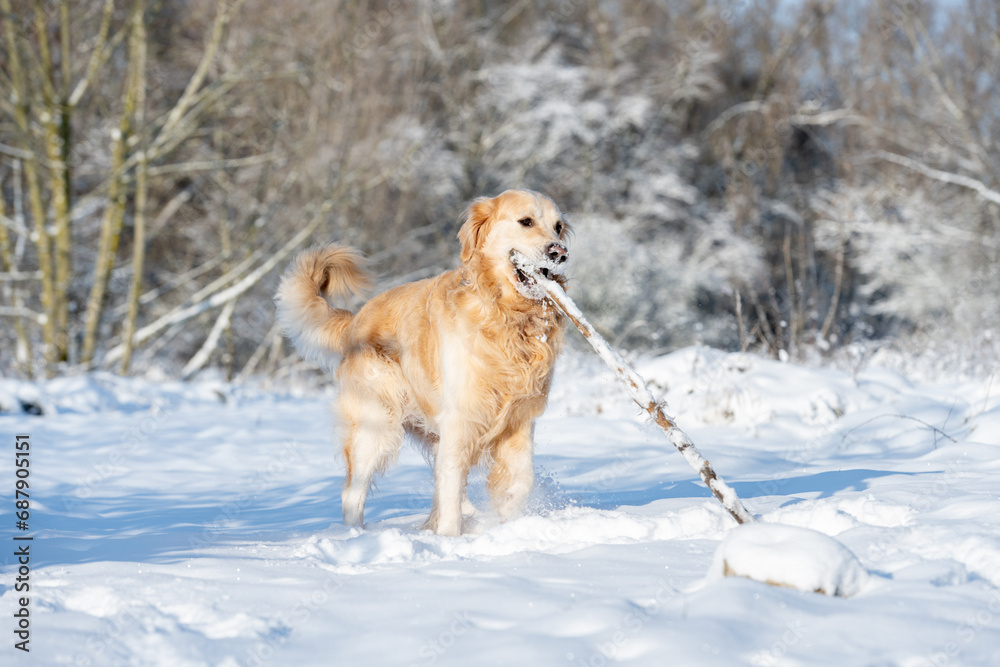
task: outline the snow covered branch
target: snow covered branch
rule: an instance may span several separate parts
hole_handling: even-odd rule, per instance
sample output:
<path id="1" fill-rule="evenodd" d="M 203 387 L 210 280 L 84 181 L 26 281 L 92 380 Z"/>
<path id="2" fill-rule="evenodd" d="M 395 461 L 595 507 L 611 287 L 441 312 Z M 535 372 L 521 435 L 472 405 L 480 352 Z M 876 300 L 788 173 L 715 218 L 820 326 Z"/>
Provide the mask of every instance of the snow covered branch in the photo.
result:
<path id="1" fill-rule="evenodd" d="M 632 400 L 650 415 L 665 432 L 669 439 L 725 508 L 739 524 L 755 522 L 755 518 L 746 509 L 733 489 L 721 479 L 689 438 L 666 413 L 664 403 L 656 400 L 643 379 L 596 331 L 561 287 L 555 282 L 547 279 L 537 273 L 534 267 L 526 257 L 515 251 L 510 257 L 517 268 L 543 290 L 550 300 L 568 317 L 587 340 L 607 366 L 612 369 L 625 386 Z"/>
<path id="2" fill-rule="evenodd" d="M 46 315 L 43 313 L 39 313 L 23 307 L 18 307 L 0 306 L 0 316 L 24 318 L 32 320 L 41 325 L 45 323 L 46 319 Z"/>
<path id="3" fill-rule="evenodd" d="M 869 157 L 891 162 L 922 174 L 927 177 L 942 182 L 961 186 L 975 191 L 983 198 L 994 203 L 1000 204 L 1000 192 L 992 189 L 977 179 L 932 168 L 917 161 L 888 151 L 877 150 L 870 153 Z"/>
<path id="4" fill-rule="evenodd" d="M 192 376 L 207 363 L 218 344 L 219 339 L 224 330 L 229 326 L 232 314 L 235 308 L 236 300 L 234 299 L 229 301 L 223 306 L 222 310 L 203 345 L 184 367 L 182 371 L 182 378 L 186 380 Z"/>
<path id="5" fill-rule="evenodd" d="M 306 239 L 325 219 L 333 204 L 332 200 L 326 200 L 314 216 L 312 221 L 301 230 L 280 249 L 273 254 L 270 258 L 241 280 L 229 287 L 213 294 L 196 303 L 175 309 L 135 333 L 133 344 L 139 345 L 167 327 L 183 322 L 214 308 L 224 305 L 236 299 L 252 287 Z M 120 344 L 108 352 L 104 360 L 107 365 L 120 359 L 124 351 L 124 345 Z"/>

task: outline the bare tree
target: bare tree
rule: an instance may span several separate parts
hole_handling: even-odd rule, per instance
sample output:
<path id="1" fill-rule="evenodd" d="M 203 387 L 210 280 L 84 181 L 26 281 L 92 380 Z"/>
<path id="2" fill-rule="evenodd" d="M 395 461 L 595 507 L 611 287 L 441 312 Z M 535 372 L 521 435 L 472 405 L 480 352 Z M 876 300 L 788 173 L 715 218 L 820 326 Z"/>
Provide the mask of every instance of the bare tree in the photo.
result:
<path id="1" fill-rule="evenodd" d="M 1 363 L 24 374 L 74 365 L 130 370 L 158 363 L 186 377 L 220 364 L 229 376 L 304 368 L 280 342 L 270 301 L 280 257 L 315 239 L 357 245 L 387 277 L 382 286 L 430 275 L 453 264 L 458 216 L 469 198 L 520 185 L 554 195 L 580 230 L 574 297 L 618 344 L 657 350 L 697 342 L 792 355 L 826 354 L 848 340 L 927 333 L 935 322 L 976 335 L 996 309 L 999 214 L 997 79 L 987 74 L 1000 55 L 1000 10 L 991 2 L 769 2 L 552 0 L 446 4 L 389 0 L 101 0 L 0 0 L 5 57 L 0 67 L 1 317 L 12 322 L 0 335 L 16 352 Z"/>

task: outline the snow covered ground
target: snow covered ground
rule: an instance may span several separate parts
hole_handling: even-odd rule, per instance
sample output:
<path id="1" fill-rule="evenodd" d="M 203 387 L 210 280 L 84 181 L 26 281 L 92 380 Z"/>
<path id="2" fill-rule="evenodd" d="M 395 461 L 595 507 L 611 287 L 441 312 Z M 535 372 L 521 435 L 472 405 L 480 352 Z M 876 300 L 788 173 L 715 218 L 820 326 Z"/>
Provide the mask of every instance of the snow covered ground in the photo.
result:
<path id="1" fill-rule="evenodd" d="M 573 353 L 562 362 L 548 411 L 536 431 L 538 487 L 526 517 L 501 525 L 484 512 L 462 538 L 444 538 L 422 531 L 432 492 L 430 469 L 410 446 L 370 500 L 364 532 L 340 524 L 341 469 L 326 395 L 270 392 L 215 383 L 157 383 L 98 374 L 31 384 L 0 380 L 0 406 L 15 409 L 20 401 L 41 405 L 47 416 L 0 415 L 0 531 L 4 561 L 0 583 L 0 654 L 4 665 L 254 666 L 259 665 L 661 665 L 1000 666 L 1000 376 L 920 382 L 877 367 L 854 374 L 690 347 L 662 358 L 639 360 L 636 366 L 717 470 L 764 522 L 811 528 L 834 537 L 856 555 L 867 576 L 851 597 L 832 597 L 716 575 L 712 557 L 735 524 L 655 426 L 644 424 L 613 377 L 591 356 Z M 17 602 L 13 495 L 15 434 L 31 434 L 30 655 L 14 649 Z M 472 500 L 485 505 L 481 478 L 476 477 Z"/>

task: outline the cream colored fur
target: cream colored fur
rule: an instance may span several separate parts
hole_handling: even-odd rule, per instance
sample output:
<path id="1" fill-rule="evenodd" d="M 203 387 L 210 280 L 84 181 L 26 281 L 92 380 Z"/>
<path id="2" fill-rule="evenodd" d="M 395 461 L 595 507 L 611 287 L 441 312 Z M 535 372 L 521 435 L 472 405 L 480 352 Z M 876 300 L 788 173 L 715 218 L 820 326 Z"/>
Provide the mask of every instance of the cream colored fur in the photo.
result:
<path id="1" fill-rule="evenodd" d="M 345 484 L 342 496 L 344 524 L 362 526 L 366 499 L 375 474 L 384 472 L 395 460 L 407 432 L 419 437 L 433 455 L 435 488 L 432 510 L 426 525 L 440 534 L 459 535 L 464 514 L 474 510 L 465 493 L 470 468 L 481 463 L 488 471 L 487 482 L 493 506 L 503 521 L 519 515 L 533 486 L 533 424 L 546 405 L 553 367 L 563 341 L 563 319 L 554 308 L 525 296 L 509 257 L 514 249 L 541 265 L 558 268 L 567 257 L 565 240 L 569 230 L 553 201 L 533 191 L 511 190 L 493 198 L 479 198 L 469 206 L 460 232 L 462 267 L 430 279 L 406 284 L 373 297 L 355 314 L 329 306 L 327 298 L 366 288 L 372 280 L 357 252 L 334 244 L 307 251 L 298 257 L 283 277 L 276 296 L 279 320 L 301 354 L 323 364 L 340 356 L 338 411 L 344 433 Z M 552 276 L 562 282 L 561 272 Z"/>

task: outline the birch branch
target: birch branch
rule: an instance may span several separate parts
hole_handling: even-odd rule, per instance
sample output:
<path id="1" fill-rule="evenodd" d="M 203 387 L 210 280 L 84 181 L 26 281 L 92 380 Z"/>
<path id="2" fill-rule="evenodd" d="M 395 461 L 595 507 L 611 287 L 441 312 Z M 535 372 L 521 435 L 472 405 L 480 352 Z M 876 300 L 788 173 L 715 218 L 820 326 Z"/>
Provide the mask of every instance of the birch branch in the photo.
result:
<path id="1" fill-rule="evenodd" d="M 511 257 L 513 263 L 520 271 L 542 289 L 555 306 L 566 315 L 583 335 L 608 367 L 613 371 L 625 386 L 632 400 L 648 413 L 665 432 L 668 438 L 734 519 L 739 523 L 752 523 L 756 520 L 746 509 L 733 489 L 719 477 L 686 434 L 678 427 L 672 417 L 668 416 L 663 402 L 656 401 L 643 379 L 596 331 L 558 283 L 547 279 L 537 273 L 534 266 L 522 255 L 514 251 Z"/>
<path id="2" fill-rule="evenodd" d="M 45 314 L 36 312 L 24 307 L 12 307 L 0 306 L 0 316 L 5 316 L 30 319 L 40 325 L 44 324 L 47 318 Z"/>
<path id="3" fill-rule="evenodd" d="M 788 117 L 788 121 L 791 125 L 802 126 L 818 126 L 823 127 L 835 124 L 843 121 L 851 125 L 868 125 L 869 121 L 848 108 L 839 109 L 813 113 L 800 113 L 794 114 Z"/>
<path id="4" fill-rule="evenodd" d="M 258 249 L 252 253 L 237 265 L 218 278 L 189 297 L 189 301 L 196 303 L 200 302 L 209 297 L 213 294 L 240 279 L 244 274 L 259 258 L 265 254 L 265 249 Z M 220 255 L 220 262 L 227 261 L 224 253 Z"/>
<path id="5" fill-rule="evenodd" d="M 145 305 L 155 300 L 164 294 L 188 283 L 218 266 L 223 260 L 223 256 L 217 256 L 190 270 L 176 276 L 162 285 L 143 293 L 138 300 L 139 305 Z M 121 304 L 111 311 L 112 317 L 121 317 L 125 315 L 129 304 Z"/>
<path id="6" fill-rule="evenodd" d="M 38 57 L 29 59 L 36 68 L 36 81 L 40 82 L 46 107 L 50 107 L 56 98 L 51 55 L 48 36 L 48 18 L 45 12 L 42 1 L 36 0 L 34 4 L 35 11 L 34 13 L 36 34 L 35 38 L 38 46 Z"/>
<path id="7" fill-rule="evenodd" d="M 40 280 L 43 276 L 42 271 L 30 271 L 26 272 L 20 271 L 8 271 L 0 273 L 0 281 L 9 282 L 32 280 Z M 0 232 L 0 246 L 6 246 L 5 232 Z"/>
<path id="8" fill-rule="evenodd" d="M 961 186 L 975 191 L 983 198 L 993 203 L 1000 204 L 1000 192 L 992 189 L 982 182 L 973 178 L 936 169 L 930 167 L 910 158 L 886 151 L 876 150 L 861 158 L 869 157 L 891 162 L 922 174 L 926 177 L 946 183 Z"/>
<path id="9" fill-rule="evenodd" d="M 151 151 L 155 152 L 160 145 L 169 138 L 177 124 L 184 116 L 205 79 L 219 49 L 221 45 L 225 28 L 243 0 L 236 0 L 231 6 L 227 6 L 226 0 L 219 0 L 217 12 L 211 35 L 202 58 L 195 72 L 192 76 L 180 98 L 168 116 L 156 139 L 152 143 Z"/>
<path id="10" fill-rule="evenodd" d="M 743 114 L 761 112 L 764 110 L 764 104 L 757 100 L 751 100 L 749 101 L 735 104 L 724 111 L 709 124 L 704 132 L 704 136 L 711 137 L 723 128 L 729 121 L 738 116 Z"/>
<path id="11" fill-rule="evenodd" d="M 194 161 L 188 162 L 167 164 L 148 168 L 149 176 L 157 176 L 170 173 L 186 173 L 197 171 L 218 170 L 258 165 L 270 161 L 276 160 L 281 157 L 278 152 L 272 152 L 239 158 Z"/>
<path id="12" fill-rule="evenodd" d="M 227 76 L 198 93 L 184 116 L 173 128 L 168 137 L 158 137 L 160 144 L 146 148 L 145 153 L 147 163 L 151 164 L 166 157 L 176 148 L 191 137 L 198 129 L 201 115 L 222 100 L 227 93 L 238 85 L 290 77 L 292 72 L 263 75 Z M 148 167 L 148 173 L 151 177 L 165 174 L 249 166 L 280 160 L 283 156 L 275 152 L 241 158 L 221 159 L 214 161 L 199 161 L 152 166 Z M 130 171 L 136 168 L 138 161 L 138 150 L 129 154 L 119 166 L 111 171 L 106 179 L 95 187 L 89 194 L 76 200 L 72 212 L 73 220 L 82 216 L 82 209 L 93 205 L 94 201 L 103 201 L 106 193 L 115 179 L 128 181 Z M 150 237 L 154 236 L 162 222 L 157 218 L 151 225 Z M 131 147 L 141 139 L 136 135 L 131 135 L 127 146 Z M 147 122 L 147 127 L 155 127 L 162 119 Z M 189 192 L 183 201 L 190 198 Z"/>
<path id="13" fill-rule="evenodd" d="M 919 64 L 941 100 L 942 104 L 955 119 L 966 143 L 966 147 L 976 164 L 979 172 L 984 171 L 984 163 L 983 159 L 986 155 L 984 149 L 975 139 L 972 133 L 973 122 L 968 116 L 967 112 L 955 102 L 954 86 L 942 81 L 936 70 L 947 71 L 942 64 L 940 56 L 924 26 L 917 18 L 906 23 L 905 31 L 910 42 L 915 56 L 920 46 L 920 41 L 915 33 L 918 27 L 923 37 L 924 49 L 930 59 L 930 65 L 925 58 L 914 58 Z"/>
<path id="14" fill-rule="evenodd" d="M 849 108 L 844 108 L 814 113 L 797 113 L 787 116 L 787 123 L 796 126 L 816 126 L 823 127 L 842 122 L 849 125 L 869 125 L 870 121 Z M 734 105 L 723 112 L 711 122 L 704 132 L 705 136 L 711 137 L 723 128 L 729 121 L 738 116 L 750 113 L 764 113 L 767 109 L 767 104 L 756 100 L 752 100 Z"/>
<path id="15" fill-rule="evenodd" d="M 208 362 L 217 346 L 222 333 L 229 325 L 236 303 L 236 299 L 232 299 L 225 304 L 203 345 L 184 367 L 181 375 L 184 380 L 188 379 Z"/>
<path id="16" fill-rule="evenodd" d="M 4 154 L 17 159 L 24 160 L 36 160 L 35 154 L 32 151 L 21 149 L 1 143 L 0 144 L 0 153 Z"/>
<path id="17" fill-rule="evenodd" d="M 88 88 L 93 81 L 100 66 L 107 58 L 111 50 L 107 38 L 110 26 L 114 5 L 114 0 L 105 0 L 102 12 L 102 17 L 95 45 L 82 78 L 77 83 L 68 99 L 68 105 L 73 108 L 79 103 Z"/>
<path id="18" fill-rule="evenodd" d="M 0 214 L 0 226 L 1 226 L 25 238 L 29 238 L 31 233 L 17 218 L 12 218 L 5 216 L 7 215 Z"/>
<path id="19" fill-rule="evenodd" d="M 188 187 L 183 190 L 170 199 L 153 220 L 150 225 L 150 228 L 148 236 L 150 240 L 162 230 L 176 212 L 193 197 L 193 187 Z"/>
<path id="20" fill-rule="evenodd" d="M 265 262 L 244 278 L 230 287 L 214 294 L 200 302 L 181 308 L 175 309 L 135 333 L 132 345 L 139 346 L 167 327 L 183 322 L 237 298 L 252 287 L 306 239 L 320 224 L 333 206 L 333 200 L 325 200 L 314 216 L 313 220 Z M 119 344 L 108 352 L 104 360 L 107 365 L 120 360 L 124 351 L 124 344 Z"/>
<path id="21" fill-rule="evenodd" d="M 262 339 L 244 367 L 234 380 L 235 384 L 241 384 L 253 373 L 269 347 L 273 347 L 276 335 L 279 339 L 281 335 L 281 324 L 276 320 L 269 331 Z"/>

